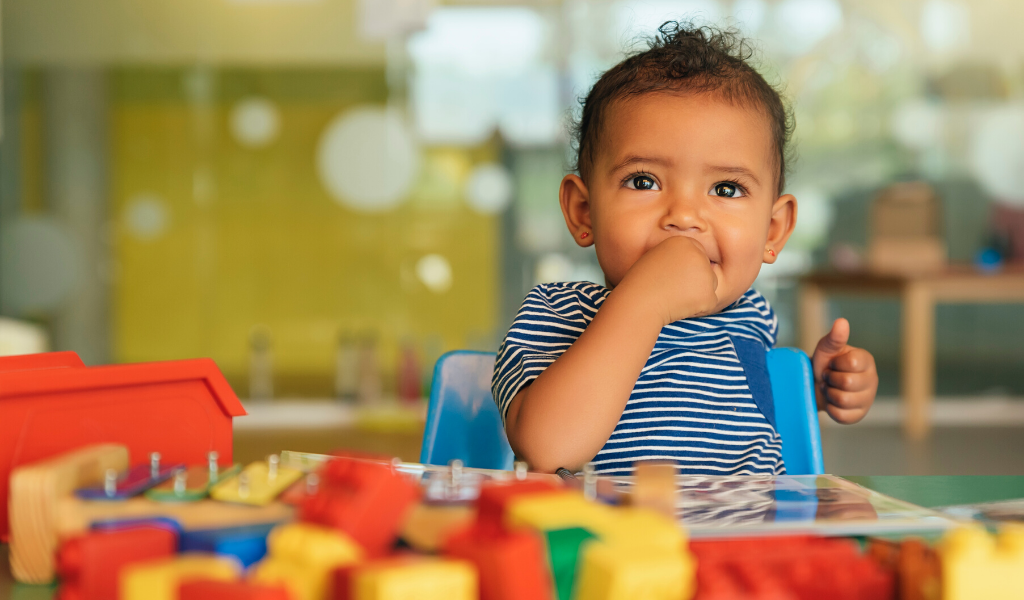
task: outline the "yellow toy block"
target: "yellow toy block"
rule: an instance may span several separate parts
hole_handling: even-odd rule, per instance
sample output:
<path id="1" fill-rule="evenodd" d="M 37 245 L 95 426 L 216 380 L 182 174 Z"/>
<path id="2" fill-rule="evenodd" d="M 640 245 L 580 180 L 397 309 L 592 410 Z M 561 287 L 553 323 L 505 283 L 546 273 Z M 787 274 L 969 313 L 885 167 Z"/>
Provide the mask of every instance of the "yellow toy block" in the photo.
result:
<path id="1" fill-rule="evenodd" d="M 457 560 L 424 560 L 397 564 L 387 564 L 379 566 L 370 565 L 361 569 L 354 575 L 352 593 L 353 600 L 404 600 L 410 598 L 421 600 L 476 600 L 478 596 L 478 580 L 476 571 L 469 562 Z"/>
<path id="2" fill-rule="evenodd" d="M 941 562 L 942 600 L 1019 600 L 1024 599 L 1024 525 L 1004 525 L 997 536 L 991 535 L 981 527 L 973 526 L 958 528 L 947 534 L 938 545 L 937 549 Z"/>
<path id="3" fill-rule="evenodd" d="M 270 503 L 305 474 L 301 470 L 280 466 L 276 455 L 267 461 L 257 461 L 248 465 L 236 476 L 221 481 L 211 488 L 210 497 L 218 501 L 262 506 Z"/>
<path id="4" fill-rule="evenodd" d="M 635 507 L 613 508 L 611 518 L 597 522 L 590 531 L 606 542 L 618 546 L 641 546 L 668 552 L 686 551 L 687 545 L 686 533 L 676 520 L 668 517 L 654 509 Z"/>
<path id="5" fill-rule="evenodd" d="M 241 565 L 233 558 L 201 553 L 186 553 L 173 558 L 145 562 L 127 566 L 120 574 L 119 583 L 119 600 L 177 600 L 179 586 L 182 582 L 194 579 L 209 579 L 227 581 L 237 579 L 241 572 Z"/>
<path id="6" fill-rule="evenodd" d="M 252 568 L 251 579 L 257 583 L 272 584 L 285 584 L 296 600 L 321 600 L 325 597 L 330 573 L 334 568 L 354 563 L 362 559 L 362 549 L 342 532 L 330 528 L 304 523 L 292 523 L 276 527 L 268 537 L 268 556 Z"/>
<path id="7" fill-rule="evenodd" d="M 548 493 L 533 494 L 514 499 L 507 507 L 505 517 L 506 525 L 512 528 L 527 527 L 542 531 L 558 530 L 578 527 L 593 531 L 607 525 L 614 518 L 613 509 L 605 505 L 586 500 L 580 493 L 572 491 L 559 491 Z"/>
<path id="8" fill-rule="evenodd" d="M 673 552 L 655 548 L 631 545 L 619 545 L 595 541 L 584 544 L 576 585 L 575 600 L 629 600 L 637 598 L 648 600 L 688 600 L 694 594 L 696 564 L 690 555 L 680 550 Z"/>

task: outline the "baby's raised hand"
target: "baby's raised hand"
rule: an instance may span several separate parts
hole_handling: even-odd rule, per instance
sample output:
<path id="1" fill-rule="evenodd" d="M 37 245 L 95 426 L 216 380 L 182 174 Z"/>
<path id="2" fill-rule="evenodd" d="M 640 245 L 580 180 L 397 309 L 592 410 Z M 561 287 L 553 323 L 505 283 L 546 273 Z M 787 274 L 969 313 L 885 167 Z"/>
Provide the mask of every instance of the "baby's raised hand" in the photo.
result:
<path id="1" fill-rule="evenodd" d="M 814 374 L 818 410 L 825 410 L 837 423 L 850 424 L 860 421 L 866 414 L 873 403 L 878 385 L 878 378 L 874 358 L 868 351 L 847 345 L 850 329 L 848 320 L 840 318 L 835 321 L 830 332 L 818 342 L 811 360 Z"/>
<path id="2" fill-rule="evenodd" d="M 711 313 L 718 301 L 715 291 L 717 287 L 717 279 L 705 250 L 699 242 L 684 236 L 673 236 L 660 243 L 642 256 L 629 270 L 618 287 L 634 294 L 639 306 L 653 310 L 664 325 L 686 318 Z"/>

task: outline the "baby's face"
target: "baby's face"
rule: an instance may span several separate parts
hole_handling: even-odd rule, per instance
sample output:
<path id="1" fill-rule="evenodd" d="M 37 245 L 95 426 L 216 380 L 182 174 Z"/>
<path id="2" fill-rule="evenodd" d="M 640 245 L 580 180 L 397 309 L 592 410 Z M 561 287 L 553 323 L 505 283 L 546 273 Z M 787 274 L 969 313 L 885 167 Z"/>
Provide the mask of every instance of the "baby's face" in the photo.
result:
<path id="1" fill-rule="evenodd" d="M 718 280 L 716 312 L 731 304 L 751 286 L 764 260 L 775 261 L 767 252 L 770 245 L 777 254 L 782 245 L 772 246 L 768 239 L 778 203 L 789 204 L 793 199 L 777 195 L 777 164 L 768 122 L 758 111 L 704 94 L 651 93 L 612 104 L 607 111 L 587 186 L 590 224 L 597 255 L 609 287 L 615 287 L 638 259 L 670 236 L 688 236 L 702 244 Z"/>

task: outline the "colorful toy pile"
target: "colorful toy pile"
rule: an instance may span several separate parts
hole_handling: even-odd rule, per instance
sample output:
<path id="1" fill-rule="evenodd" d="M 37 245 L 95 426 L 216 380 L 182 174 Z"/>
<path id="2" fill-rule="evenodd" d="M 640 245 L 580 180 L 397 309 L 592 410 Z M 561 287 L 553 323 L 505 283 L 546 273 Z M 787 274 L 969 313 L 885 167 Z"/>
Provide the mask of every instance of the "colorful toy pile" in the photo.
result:
<path id="1" fill-rule="evenodd" d="M 310 475 L 280 465 L 276 458 L 222 471 L 215 461 L 201 468 L 179 467 L 171 477 L 153 460 L 148 478 L 128 468 L 127 450 L 118 445 L 91 446 L 15 470 L 11 482 L 12 570 L 20 581 L 40 583 L 59 577 L 58 599 L 67 600 L 316 600 L 467 599 L 610 600 L 644 598 L 657 600 L 966 599 L 1002 600 L 1024 596 L 1024 528 L 1006 528 L 997 538 L 971 526 L 951 532 L 933 549 L 919 541 L 869 542 L 865 553 L 854 540 L 801 536 L 690 541 L 672 516 L 649 506 L 605 504 L 553 479 L 529 477 L 484 481 L 474 502 L 425 500 L 420 482 L 384 461 L 338 456 Z M 124 499 L 128 486 L 134 491 L 178 479 L 160 494 Z M 192 473 L 215 500 L 199 499 L 181 473 Z M 458 487 L 455 469 L 450 484 Z"/>

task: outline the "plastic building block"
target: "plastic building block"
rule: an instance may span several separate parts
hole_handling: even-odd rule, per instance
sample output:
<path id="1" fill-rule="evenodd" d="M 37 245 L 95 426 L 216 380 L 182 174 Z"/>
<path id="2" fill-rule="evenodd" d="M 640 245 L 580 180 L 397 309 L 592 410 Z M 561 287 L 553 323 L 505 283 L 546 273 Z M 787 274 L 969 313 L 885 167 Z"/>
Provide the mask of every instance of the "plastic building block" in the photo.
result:
<path id="1" fill-rule="evenodd" d="M 370 557 L 384 556 L 393 546 L 404 518 L 421 493 L 419 486 L 409 478 L 392 470 L 391 465 L 346 458 L 335 458 L 328 462 L 320 473 L 318 492 L 305 500 L 300 509 L 300 518 L 305 521 L 332 527 L 344 532 L 361 545 Z"/>
<path id="2" fill-rule="evenodd" d="M 446 556 L 465 560 L 473 564 L 479 574 L 480 600 L 516 600 L 522 598 L 545 600 L 552 598 L 552 578 L 548 570 L 543 541 L 536 533 L 527 531 L 493 532 L 488 528 L 475 525 L 466 528 L 448 537 L 443 545 L 443 551 Z"/>
<path id="3" fill-rule="evenodd" d="M 415 560 L 406 562 L 383 561 L 378 564 L 372 563 L 354 570 L 351 580 L 351 600 L 403 600 L 410 597 L 419 600 L 476 600 L 478 593 L 477 574 L 469 562 L 458 560 Z"/>
<path id="4" fill-rule="evenodd" d="M 580 527 L 592 530 L 598 529 L 614 517 L 613 509 L 605 505 L 586 500 L 581 493 L 574 491 L 561 491 L 544 494 L 533 494 L 514 498 L 507 504 L 504 521 L 509 528 L 528 527 L 542 531 Z"/>
<path id="5" fill-rule="evenodd" d="M 554 579 L 556 593 L 559 600 L 570 600 L 573 596 L 573 592 L 576 580 L 578 564 L 582 547 L 584 543 L 595 538 L 594 534 L 583 528 L 569 528 L 565 529 L 546 531 L 546 537 L 552 574 Z"/>
<path id="6" fill-rule="evenodd" d="M 134 564 L 124 568 L 120 574 L 119 600 L 177 600 L 178 590 L 181 583 L 195 579 L 230 581 L 239 578 L 240 568 L 237 562 L 228 558 L 204 554 L 184 554 L 173 558 Z"/>
<path id="7" fill-rule="evenodd" d="M 286 588 L 282 586 L 267 586 L 241 581 L 193 580 L 179 584 L 177 600 L 292 600 Z"/>
<path id="8" fill-rule="evenodd" d="M 271 530 L 276 527 L 278 523 L 269 523 L 221 529 L 187 531 L 182 534 L 180 542 L 180 548 L 182 552 L 190 551 L 207 552 L 227 556 L 232 556 L 239 560 L 243 567 L 248 567 L 264 557 L 267 552 L 267 538 Z"/>
<path id="9" fill-rule="evenodd" d="M 245 467 L 237 476 L 221 481 L 211 488 L 210 497 L 219 501 L 246 504 L 258 506 L 265 505 L 271 502 L 304 475 L 300 470 L 279 466 L 279 458 L 275 454 L 266 461 L 256 461 Z"/>
<path id="10" fill-rule="evenodd" d="M 220 481 L 237 475 L 241 470 L 241 465 L 236 464 L 224 470 L 220 469 L 214 455 L 207 466 L 192 466 L 183 471 L 179 471 L 166 481 L 146 491 L 146 497 L 157 502 L 190 502 L 200 500 L 208 496 L 211 488 Z M 210 453 L 216 455 L 215 451 Z"/>
<path id="11" fill-rule="evenodd" d="M 692 596 L 694 585 L 693 573 L 696 567 L 691 557 L 682 551 L 670 552 L 642 546 L 622 546 L 593 541 L 583 546 L 574 599 L 579 600 L 627 600 L 635 598 L 643 598 L 647 600 L 688 600 Z"/>
<path id="12" fill-rule="evenodd" d="M 979 526 L 962 527 L 949 532 L 936 547 L 942 564 L 941 575 L 942 600 L 964 600 L 971 599 L 1000 600 L 1019 599 L 1024 597 L 1024 525 L 1002 525 L 997 535 L 991 535 Z"/>
<path id="13" fill-rule="evenodd" d="M 544 494 L 556 492 L 564 492 L 564 488 L 548 481 L 530 480 L 520 481 L 493 481 L 484 483 L 481 487 L 477 502 L 477 508 L 478 520 L 483 524 L 493 525 L 497 527 L 503 527 L 505 515 L 509 503 L 518 498 L 538 494 Z"/>
<path id="14" fill-rule="evenodd" d="M 835 600 L 886 600 L 894 597 L 895 588 L 893 575 L 869 556 L 860 554 L 857 545 L 850 540 L 804 536 L 787 536 L 714 541 L 693 541 L 689 548 L 697 558 L 697 574 L 698 588 L 696 600 L 722 600 L 739 596 L 766 600 L 780 596 L 771 590 L 784 590 L 782 596 L 798 600 L 813 600 L 824 598 Z"/>
<path id="15" fill-rule="evenodd" d="M 345 534 L 330 528 L 307 523 L 293 523 L 276 527 L 268 537 L 268 556 L 254 566 L 252 570 L 252 580 L 257 583 L 286 586 L 296 600 L 320 600 L 324 598 L 331 571 L 336 568 L 354 563 L 362 558 L 363 550 Z"/>
<path id="16" fill-rule="evenodd" d="M 57 572 L 62 580 L 58 598 L 72 600 L 106 600 L 117 597 L 118 578 L 122 569 L 131 564 L 172 556 L 177 550 L 177 533 L 165 527 L 135 526 L 128 528 L 95 531 L 68 540 L 62 544 L 57 559 Z"/>
<path id="17" fill-rule="evenodd" d="M 83 448 L 51 459 L 22 466 L 14 470 L 11 475 L 9 504 L 11 524 L 10 557 L 12 574 L 17 581 L 32 584 L 47 583 L 54 578 L 54 558 L 58 539 L 57 520 L 59 500 L 72 493 L 74 489 L 103 481 L 104 472 L 109 469 L 121 470 L 128 466 L 128 450 L 123 446 L 109 444 Z M 0 430 L 4 426 L 0 418 Z"/>
<path id="18" fill-rule="evenodd" d="M 211 450 L 217 451 L 224 466 L 232 463 L 232 418 L 246 414 L 243 407 L 214 362 L 207 359 L 86 367 L 71 353 L 46 353 L 22 357 L 0 357 L 0 540 L 6 540 L 8 533 L 8 481 L 15 468 L 93 444 L 114 443 L 127 447 L 132 465 L 148 464 L 150 452 L 160 452 L 165 463 L 201 464 Z M 91 483 L 103 483 L 102 472 Z"/>
<path id="19" fill-rule="evenodd" d="M 590 525 L 590 530 L 604 541 L 618 545 L 632 545 L 648 547 L 671 552 L 685 550 L 687 546 L 687 537 L 685 532 L 676 520 L 650 508 L 632 507 L 623 507 L 611 510 L 611 518 L 596 520 Z"/>
<path id="20" fill-rule="evenodd" d="M 121 475 L 115 469 L 109 469 L 105 472 L 104 481 L 102 485 L 83 488 L 76 491 L 76 495 L 83 499 L 100 500 L 123 500 L 138 495 L 169 478 L 179 469 L 183 469 L 185 465 L 161 465 L 160 453 L 151 453 L 150 465 L 137 465 Z"/>

